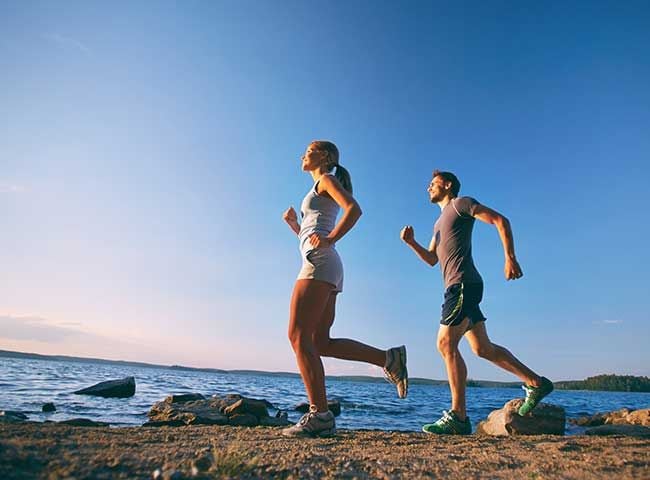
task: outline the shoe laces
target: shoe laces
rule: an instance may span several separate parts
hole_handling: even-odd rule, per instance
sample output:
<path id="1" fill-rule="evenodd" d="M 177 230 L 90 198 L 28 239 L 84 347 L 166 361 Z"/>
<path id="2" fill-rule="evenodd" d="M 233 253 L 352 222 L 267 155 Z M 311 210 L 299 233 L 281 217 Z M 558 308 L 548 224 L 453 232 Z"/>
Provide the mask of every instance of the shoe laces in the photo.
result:
<path id="1" fill-rule="evenodd" d="M 302 416 L 299 421 L 298 424 L 303 426 L 308 423 L 309 420 L 318 413 L 317 408 L 316 406 L 310 404 L 309 411 Z"/>
<path id="2" fill-rule="evenodd" d="M 522 385 L 522 389 L 526 392 L 526 399 L 533 398 L 536 396 L 539 389 L 539 387 L 537 387 L 526 385 Z"/>
<path id="3" fill-rule="evenodd" d="M 397 383 L 398 379 L 397 375 L 396 375 L 391 372 L 385 367 L 383 370 L 384 376 L 384 380 L 388 382 L 388 383 L 395 384 Z"/>
<path id="4" fill-rule="evenodd" d="M 393 373 L 390 368 L 396 363 L 396 359 L 394 354 L 390 349 L 388 355 L 390 356 L 389 360 L 386 364 L 383 369 L 384 379 L 390 383 L 395 384 L 399 381 L 399 373 Z"/>
<path id="5" fill-rule="evenodd" d="M 435 423 L 442 426 L 443 425 L 450 424 L 455 421 L 455 420 L 452 415 L 449 411 L 443 410 L 442 412 L 443 414 L 441 418 L 437 421 Z"/>

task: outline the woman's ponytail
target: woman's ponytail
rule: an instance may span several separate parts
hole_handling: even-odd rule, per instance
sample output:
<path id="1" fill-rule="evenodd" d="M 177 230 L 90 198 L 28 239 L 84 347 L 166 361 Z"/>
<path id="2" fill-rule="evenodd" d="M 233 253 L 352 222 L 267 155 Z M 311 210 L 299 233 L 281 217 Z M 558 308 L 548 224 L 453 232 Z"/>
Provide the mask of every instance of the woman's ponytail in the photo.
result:
<path id="1" fill-rule="evenodd" d="M 316 140 L 311 143 L 316 149 L 326 152 L 328 156 L 327 165 L 327 171 L 330 172 L 336 167 L 336 171 L 334 175 L 341 184 L 345 190 L 352 194 L 352 184 L 349 172 L 343 167 L 339 165 L 339 153 L 338 149 L 334 143 L 326 140 Z"/>
<path id="2" fill-rule="evenodd" d="M 348 170 L 340 165 L 336 166 L 335 176 L 342 186 L 346 190 L 351 194 L 353 193 L 351 178 Z"/>

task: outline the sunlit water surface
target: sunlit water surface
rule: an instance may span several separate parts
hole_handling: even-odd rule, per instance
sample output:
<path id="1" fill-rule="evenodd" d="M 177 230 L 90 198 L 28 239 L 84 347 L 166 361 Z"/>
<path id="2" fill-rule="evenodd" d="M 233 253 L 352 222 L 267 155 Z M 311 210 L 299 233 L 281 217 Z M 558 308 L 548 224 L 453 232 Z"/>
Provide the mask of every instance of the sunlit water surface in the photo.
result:
<path id="1" fill-rule="evenodd" d="M 115 426 L 140 425 L 147 421 L 146 415 L 152 404 L 163 399 L 170 394 L 197 392 L 206 395 L 236 393 L 255 398 L 266 399 L 280 409 L 289 411 L 290 420 L 295 421 L 301 415 L 292 409 L 298 403 L 306 401 L 302 382 L 297 377 L 254 374 L 214 373 L 113 365 L 100 363 L 0 358 L 0 410 L 17 410 L 28 414 L 30 420 L 41 421 L 50 420 L 57 421 L 80 417 L 107 422 Z M 450 402 L 449 390 L 446 386 L 410 385 L 408 399 L 398 400 L 393 385 L 383 382 L 360 382 L 331 379 L 327 381 L 328 397 L 340 399 L 342 412 L 337 421 L 337 428 L 420 431 L 422 424 L 437 419 Z M 546 398 L 548 402 L 565 407 L 568 418 L 624 408 L 649 408 L 650 394 L 644 393 L 574 391 L 556 391 Z M 474 425 L 510 399 L 524 396 L 522 390 L 510 388 L 467 388 L 468 412 Z M 75 390 L 106 380 L 121 378 L 132 375 L 136 380 L 136 395 L 126 399 L 114 399 L 72 394 Z M 52 413 L 44 413 L 40 410 L 45 402 L 53 402 L 58 410 Z M 567 424 L 568 433 L 580 433 L 580 429 Z"/>

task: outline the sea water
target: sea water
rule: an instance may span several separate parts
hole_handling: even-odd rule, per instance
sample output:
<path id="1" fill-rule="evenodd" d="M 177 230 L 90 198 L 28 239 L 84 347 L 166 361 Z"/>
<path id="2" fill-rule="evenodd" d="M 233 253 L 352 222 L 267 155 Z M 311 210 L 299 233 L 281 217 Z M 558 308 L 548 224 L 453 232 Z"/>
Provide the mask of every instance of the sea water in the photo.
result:
<path id="1" fill-rule="evenodd" d="M 301 415 L 292 408 L 297 404 L 306 401 L 303 385 L 299 377 L 288 375 L 270 375 L 262 373 L 220 373 L 180 370 L 161 367 L 141 367 L 89 362 L 9 358 L 0 358 L 0 410 L 17 410 L 27 414 L 34 421 L 56 421 L 81 417 L 109 423 L 114 426 L 131 426 L 140 425 L 147 421 L 147 412 L 153 404 L 171 394 L 200 393 L 206 396 L 237 393 L 248 397 L 267 400 L 279 409 L 288 411 L 290 420 L 296 421 Z M 410 384 L 408 399 L 398 400 L 394 386 L 386 382 L 371 382 L 336 379 L 326 380 L 328 397 L 340 399 L 342 411 L 337 420 L 337 428 L 420 431 L 422 424 L 436 420 L 450 404 L 450 394 L 447 386 Z M 650 393 L 579 391 L 559 391 L 555 390 L 545 401 L 564 407 L 568 418 L 615 410 L 625 407 L 633 409 L 650 407 Z M 474 426 L 491 412 L 513 398 L 523 397 L 523 390 L 514 388 L 469 388 L 467 392 L 468 413 Z M 127 377 L 132 375 L 136 380 L 136 394 L 132 397 L 123 399 L 76 395 L 71 392 L 102 381 Z M 46 402 L 53 402 L 57 410 L 52 413 L 42 413 L 41 408 Z M 568 433 L 580 433 L 579 428 L 568 425 Z"/>

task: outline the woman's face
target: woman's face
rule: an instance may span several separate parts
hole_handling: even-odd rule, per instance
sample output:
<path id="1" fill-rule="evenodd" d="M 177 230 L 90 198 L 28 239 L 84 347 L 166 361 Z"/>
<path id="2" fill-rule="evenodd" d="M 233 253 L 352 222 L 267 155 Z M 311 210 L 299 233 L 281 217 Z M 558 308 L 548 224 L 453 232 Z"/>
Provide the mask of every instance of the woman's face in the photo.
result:
<path id="1" fill-rule="evenodd" d="M 302 162 L 302 171 L 311 171 L 323 166 L 327 159 L 327 154 L 325 151 L 319 150 L 313 145 L 309 145 L 301 158 Z"/>

